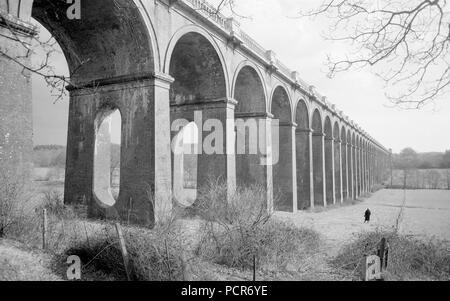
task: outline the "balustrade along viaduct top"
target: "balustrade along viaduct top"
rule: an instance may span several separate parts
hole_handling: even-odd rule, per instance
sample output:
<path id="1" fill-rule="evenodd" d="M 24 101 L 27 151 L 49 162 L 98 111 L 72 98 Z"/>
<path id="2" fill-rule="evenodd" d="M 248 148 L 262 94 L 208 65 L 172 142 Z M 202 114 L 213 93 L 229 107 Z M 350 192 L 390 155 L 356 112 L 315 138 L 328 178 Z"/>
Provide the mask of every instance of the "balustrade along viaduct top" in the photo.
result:
<path id="1" fill-rule="evenodd" d="M 55 38 L 64 52 L 71 76 L 68 88 L 70 97 L 65 184 L 65 204 L 86 205 L 89 216 L 127 218 L 137 223 L 153 226 L 159 215 L 169 211 L 175 201 L 184 202 L 184 154 L 172 151 L 173 141 L 179 142 L 179 130 L 194 122 L 198 131 L 197 138 L 207 144 L 214 130 L 222 132 L 212 143 L 215 151 L 204 150 L 196 154 L 196 173 L 197 189 L 212 179 L 223 179 L 231 193 L 238 185 L 259 184 L 267 191 L 267 210 L 294 211 L 342 202 L 370 191 L 384 180 L 390 152 L 303 80 L 298 72 L 292 71 L 280 62 L 273 51 L 266 50 L 240 29 L 237 22 L 220 14 L 204 0 L 81 0 L 81 19 L 67 18 L 68 3 L 64 0 L 0 0 L 0 44 L 4 52 L 25 64 L 30 62 L 23 44 L 29 42 L 36 30 L 29 21 L 33 18 L 43 25 Z M 4 169 L 30 171 L 32 162 L 32 113 L 31 76 L 16 61 L 0 56 L 0 162 Z M 121 113 L 121 135 L 120 191 L 116 200 L 112 197 L 110 183 L 110 114 L 117 110 Z"/>

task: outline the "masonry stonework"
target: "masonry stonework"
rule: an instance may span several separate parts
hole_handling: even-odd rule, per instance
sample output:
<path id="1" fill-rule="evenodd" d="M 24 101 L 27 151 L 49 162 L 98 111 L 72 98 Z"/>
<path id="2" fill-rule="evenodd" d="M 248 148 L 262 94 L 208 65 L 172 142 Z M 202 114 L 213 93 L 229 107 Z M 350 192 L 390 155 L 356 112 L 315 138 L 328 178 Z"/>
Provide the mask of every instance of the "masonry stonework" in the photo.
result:
<path id="1" fill-rule="evenodd" d="M 222 150 L 234 146 L 237 138 L 249 138 L 246 130 L 239 132 L 233 125 L 237 117 L 247 121 L 255 118 L 262 143 L 258 153 L 243 155 L 228 153 L 199 155 L 196 171 L 198 187 L 218 178 L 225 180 L 230 196 L 238 185 L 260 184 L 266 191 L 267 199 L 263 200 L 269 210 L 295 211 L 334 204 L 371 190 L 385 179 L 389 153 L 382 145 L 361 129 L 323 96 L 278 60 L 274 52 L 265 49 L 241 30 L 236 22 L 219 14 L 207 2 L 192 0 L 117 0 L 113 6 L 109 0 L 81 1 L 81 20 L 68 20 L 66 16 L 68 5 L 65 1 L 24 0 L 0 0 L 0 46 L 14 58 L 24 55 L 23 45 L 7 37 L 19 33 L 25 42 L 34 31 L 28 23 L 32 17 L 50 31 L 63 49 L 71 74 L 65 189 L 65 203 L 87 206 L 90 218 L 116 218 L 151 227 L 170 211 L 174 205 L 172 197 L 174 174 L 175 159 L 171 152 L 171 140 L 177 133 L 171 132 L 171 122 L 180 118 L 192 122 L 196 111 L 201 112 L 204 120 L 215 119 L 222 121 L 224 132 Z M 32 164 L 32 119 L 30 74 L 8 57 L 1 56 L 0 64 L 0 158 L 2 166 L 18 166 L 29 171 Z M 121 156 L 120 191 L 117 200 L 113 199 L 109 186 L 108 116 L 116 109 L 121 114 Z M 280 158 L 273 165 L 261 164 L 276 151 Z M 274 124 L 279 124 L 279 141 L 274 141 Z M 27 65 L 30 57 L 21 62 Z M 175 172 L 183 172 L 178 165 Z"/>

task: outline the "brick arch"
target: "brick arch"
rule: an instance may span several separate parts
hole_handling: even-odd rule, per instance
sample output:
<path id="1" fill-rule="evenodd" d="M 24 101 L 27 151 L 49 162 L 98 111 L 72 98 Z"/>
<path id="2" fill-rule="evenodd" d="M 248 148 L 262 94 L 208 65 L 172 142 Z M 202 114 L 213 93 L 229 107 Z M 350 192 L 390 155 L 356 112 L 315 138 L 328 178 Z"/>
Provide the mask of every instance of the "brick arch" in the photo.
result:
<path id="1" fill-rule="evenodd" d="M 310 136 L 311 132 L 310 125 L 309 111 L 307 103 L 301 98 L 297 103 L 295 117 L 296 117 L 295 121 L 297 125 L 295 138 L 296 144 L 296 164 L 297 186 L 297 210 L 303 210 L 311 207 L 311 187 L 310 164 L 310 158 L 311 154 L 310 147 Z"/>
<path id="2" fill-rule="evenodd" d="M 324 132 L 322 116 L 320 111 L 317 107 L 313 112 L 311 120 L 311 127 L 313 132 L 312 143 L 313 170 L 313 179 L 314 201 L 314 206 L 324 206 L 326 203 L 325 192 L 325 178 L 324 174 L 325 170 L 324 165 Z"/>
<path id="3" fill-rule="evenodd" d="M 269 114 L 267 112 L 267 103 L 265 83 L 258 67 L 248 61 L 243 61 L 238 67 L 234 76 L 233 85 L 232 98 L 238 102 L 235 108 L 236 148 L 236 180 L 239 186 L 247 186 L 255 184 L 267 188 L 269 184 L 267 166 L 263 164 L 269 146 L 265 139 L 260 138 L 269 130 L 268 126 Z"/>
<path id="4" fill-rule="evenodd" d="M 271 94 L 270 103 L 270 110 L 273 115 L 275 119 L 279 119 L 281 123 L 292 123 L 292 113 L 291 100 L 287 89 L 282 85 L 276 85 L 273 90 Z"/>
<path id="5" fill-rule="evenodd" d="M 267 109 L 266 105 L 267 101 L 265 84 L 263 78 L 260 73 L 258 68 L 251 64 L 245 62 L 237 69 L 233 83 L 232 98 L 236 100 L 238 103 L 234 112 L 251 112 L 266 113 Z"/>
<path id="6" fill-rule="evenodd" d="M 303 129 L 310 129 L 310 120 L 309 107 L 307 103 L 304 99 L 300 98 L 297 103 L 295 107 L 295 124 L 296 122 L 298 128 Z"/>
<path id="7" fill-rule="evenodd" d="M 252 73 L 251 76 L 254 80 L 254 81 L 258 83 L 257 88 L 262 88 L 262 97 L 264 100 L 264 112 L 268 112 L 269 105 L 268 102 L 269 99 L 267 90 L 267 86 L 262 73 L 260 69 L 257 65 L 251 62 L 252 61 L 245 60 L 238 65 L 234 73 L 231 89 L 231 97 L 239 102 L 236 98 L 236 92 L 239 76 L 242 75 L 242 71 L 246 69 Z"/>
<path id="8" fill-rule="evenodd" d="M 324 125 L 325 143 L 324 147 L 325 155 L 324 154 L 325 162 L 325 177 L 326 199 L 326 204 L 331 206 L 334 202 L 334 197 L 333 193 L 334 189 L 333 178 L 333 167 L 334 163 L 333 152 L 333 128 L 331 119 L 329 115 L 325 116 Z"/>
<path id="9" fill-rule="evenodd" d="M 322 114 L 318 108 L 315 108 L 312 115 L 311 122 L 311 128 L 315 134 L 323 134 L 323 125 Z"/>
<path id="10" fill-rule="evenodd" d="M 294 182 L 293 173 L 295 168 L 293 152 L 293 145 L 295 142 L 295 128 L 292 119 L 292 114 L 291 101 L 287 90 L 281 85 L 277 85 L 272 92 L 271 103 L 271 112 L 275 120 L 272 120 L 273 126 L 273 130 L 278 130 L 278 142 L 272 141 L 273 152 L 278 151 L 278 163 L 273 166 L 273 180 L 275 207 L 276 210 L 285 211 L 291 211 L 295 210 L 294 189 Z M 278 120 L 278 127 L 274 123 Z"/>
<path id="11" fill-rule="evenodd" d="M 176 41 L 171 55 L 168 74 L 174 78 L 174 82 L 171 86 L 170 103 L 178 105 L 191 104 L 223 100 L 227 99 L 228 92 L 225 68 L 216 49 L 209 39 L 207 39 L 203 34 L 192 31 L 184 34 Z"/>
<path id="12" fill-rule="evenodd" d="M 334 170 L 334 184 L 335 188 L 334 193 L 335 198 L 334 201 L 336 202 L 340 202 L 342 201 L 341 190 L 341 168 L 342 170 L 341 163 L 341 147 L 340 128 L 338 120 L 334 120 L 333 131 L 333 148 Z"/>
<path id="13" fill-rule="evenodd" d="M 348 194 L 349 188 L 348 178 L 349 172 L 348 166 L 347 143 L 347 131 L 345 125 L 342 125 L 341 128 L 340 141 L 341 139 L 341 154 L 342 184 L 342 189 L 343 195 L 342 193 L 343 200 L 348 199 L 349 197 L 349 192 Z"/>
<path id="14" fill-rule="evenodd" d="M 33 0 L 31 16 L 44 26 L 55 38 L 60 45 L 68 63 L 71 79 L 74 85 L 81 86 L 92 81 L 106 79 L 122 77 L 133 75 L 135 77 L 144 76 L 149 77 L 155 70 L 155 41 L 152 37 L 153 33 L 150 29 L 151 24 L 147 18 L 142 12 L 140 4 L 132 0 L 119 0 L 117 4 L 121 6 L 120 12 L 108 0 L 88 1 L 81 1 L 81 7 L 82 23 L 75 20 L 69 20 L 66 16 L 67 5 L 64 0 L 51 2 L 43 0 Z"/>
<path id="15" fill-rule="evenodd" d="M 192 24 L 183 27 L 173 34 L 169 42 L 165 52 L 164 59 L 164 64 L 163 69 L 165 74 L 170 74 L 171 69 L 171 65 L 173 57 L 173 53 L 180 40 L 187 35 L 191 34 L 195 34 L 200 36 L 207 41 L 209 46 L 213 49 L 216 56 L 220 63 L 225 83 L 225 97 L 230 97 L 230 92 L 229 74 L 225 58 L 220 48 L 217 43 L 211 35 L 205 30 L 201 27 L 197 25 Z"/>

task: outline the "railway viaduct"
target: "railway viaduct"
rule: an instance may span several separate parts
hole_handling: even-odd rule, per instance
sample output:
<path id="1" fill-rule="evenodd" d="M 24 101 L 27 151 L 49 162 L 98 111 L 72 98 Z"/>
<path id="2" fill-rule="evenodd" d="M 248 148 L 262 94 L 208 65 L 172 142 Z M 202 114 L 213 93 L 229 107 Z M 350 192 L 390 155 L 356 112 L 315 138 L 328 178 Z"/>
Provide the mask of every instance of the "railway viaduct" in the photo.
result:
<path id="1" fill-rule="evenodd" d="M 198 155 L 197 180 L 200 185 L 213 178 L 225 179 L 230 193 L 239 185 L 257 183 L 267 190 L 267 209 L 293 212 L 317 206 L 325 206 L 356 198 L 372 189 L 384 179 L 390 152 L 303 80 L 298 72 L 291 70 L 280 62 L 273 51 L 266 50 L 240 29 L 239 24 L 231 18 L 224 17 L 203 0 L 81 0 L 81 20 L 69 19 L 66 13 L 69 6 L 65 0 L 1 0 L 0 43 L 3 51 L 25 64 L 30 60 L 22 43 L 27 43 L 36 32 L 30 21 L 32 17 L 47 28 L 63 49 L 71 75 L 71 84 L 67 88 L 70 94 L 65 191 L 65 203 L 87 206 L 91 217 L 114 215 L 152 226 L 159 215 L 172 208 L 172 191 L 177 190 L 171 142 L 176 133 L 172 127 L 173 121 L 181 118 L 189 122 L 194 121 L 196 112 L 201 112 L 203 120 L 216 119 L 224 124 L 224 138 L 218 142 L 226 149 L 233 148 L 237 138 L 248 135 L 247 130 L 236 132 L 235 119 L 256 120 L 263 148 L 256 153 L 238 154 L 229 151 Z M 0 62 L 0 154 L 2 164 L 26 170 L 31 166 L 32 141 L 31 75 L 15 62 L 2 55 Z M 120 111 L 122 127 L 120 191 L 117 201 L 113 199 L 109 185 L 109 115 L 116 110 Z M 278 160 L 272 164 L 262 164 L 274 151 L 278 151 Z M 273 127 L 276 121 L 279 140 L 273 141 Z"/>

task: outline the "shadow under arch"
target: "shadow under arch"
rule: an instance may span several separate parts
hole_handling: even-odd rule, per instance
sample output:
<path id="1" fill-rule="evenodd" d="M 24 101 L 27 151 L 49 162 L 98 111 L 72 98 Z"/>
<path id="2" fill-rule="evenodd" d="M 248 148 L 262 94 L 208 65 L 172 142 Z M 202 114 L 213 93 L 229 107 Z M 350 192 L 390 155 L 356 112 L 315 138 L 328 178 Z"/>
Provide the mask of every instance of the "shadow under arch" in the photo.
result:
<path id="1" fill-rule="evenodd" d="M 334 121 L 333 132 L 333 140 L 334 142 L 333 147 L 334 147 L 333 151 L 334 159 L 334 169 L 335 189 L 335 202 L 342 202 L 341 188 L 342 184 L 341 180 L 341 140 L 340 129 L 338 121 Z"/>
<path id="2" fill-rule="evenodd" d="M 356 134 L 356 147 L 355 154 L 356 160 L 355 158 L 356 164 L 356 168 L 357 166 L 356 173 L 357 182 L 356 189 L 356 194 L 358 197 L 361 196 L 362 189 L 362 151 L 361 138 L 360 134 Z"/>
<path id="3" fill-rule="evenodd" d="M 296 124 L 297 124 L 295 140 L 296 146 L 296 164 L 297 186 L 297 210 L 305 210 L 311 206 L 311 189 L 310 160 L 311 152 L 310 147 L 312 130 L 310 127 L 310 122 L 308 106 L 304 100 L 300 99 L 297 104 L 296 108 L 295 119 Z"/>
<path id="4" fill-rule="evenodd" d="M 233 76 L 231 88 L 231 97 L 236 100 L 236 90 L 238 81 L 238 77 L 243 73 L 241 71 L 244 69 L 251 69 L 254 71 L 253 78 L 254 78 L 261 84 L 264 95 L 263 95 L 265 102 L 264 106 L 267 112 L 269 107 L 268 100 L 270 99 L 268 96 L 267 85 L 264 78 L 263 74 L 258 66 L 254 63 L 248 60 L 244 60 L 246 61 L 243 61 L 237 66 Z"/>
<path id="5" fill-rule="evenodd" d="M 353 199 L 354 197 L 354 185 L 353 158 L 353 148 L 352 133 L 350 129 L 348 129 L 347 132 L 347 166 L 348 178 L 347 176 L 348 182 L 348 191 L 349 199 Z"/>
<path id="6" fill-rule="evenodd" d="M 212 36 L 205 30 L 197 25 L 191 24 L 183 27 L 178 30 L 171 38 L 168 44 L 167 48 L 165 52 L 163 70 L 165 74 L 171 74 L 173 65 L 172 63 L 174 56 L 174 52 L 176 48 L 179 44 L 181 39 L 188 35 L 201 36 L 204 41 L 208 42 L 203 44 L 211 48 L 210 54 L 214 54 L 215 59 L 217 59 L 220 64 L 222 69 L 220 72 L 223 76 L 225 83 L 225 97 L 229 97 L 230 93 L 229 73 L 227 67 L 226 61 L 224 56 L 220 48 Z"/>
<path id="7" fill-rule="evenodd" d="M 314 201 L 314 206 L 324 206 L 326 201 L 324 198 L 324 157 L 324 133 L 322 123 L 322 117 L 320 111 L 317 109 L 315 109 L 312 116 L 311 127 L 312 125 L 312 139 L 313 173 Z"/>
<path id="8" fill-rule="evenodd" d="M 354 131 L 353 130 L 351 138 L 352 150 L 352 183 L 353 181 L 352 188 L 353 198 L 357 200 L 358 195 L 357 193 L 358 179 L 357 175 L 358 173 L 358 169 L 357 154 L 356 156 L 357 150 L 356 135 Z"/>
<path id="9" fill-rule="evenodd" d="M 325 144 L 325 179 L 326 197 L 326 201 L 327 205 L 332 205 L 334 202 L 334 198 L 333 194 L 334 190 L 333 175 L 333 164 L 334 160 L 333 155 L 333 130 L 331 120 L 329 116 L 326 116 L 324 124 Z"/>
<path id="10" fill-rule="evenodd" d="M 271 111 L 278 126 L 275 123 L 272 129 L 272 143 L 273 153 L 277 152 L 278 161 L 273 166 L 273 181 L 274 201 L 275 210 L 291 212 L 297 210 L 296 201 L 296 189 L 294 180 L 295 164 L 295 154 L 293 154 L 293 149 L 295 141 L 295 123 L 292 122 L 292 114 L 291 101 L 287 91 L 282 85 L 277 85 L 273 92 L 271 100 Z"/>
<path id="11" fill-rule="evenodd" d="M 132 0 L 118 0 L 113 4 L 109 0 L 81 1 L 81 12 L 82 20 L 71 20 L 66 17 L 67 4 L 63 1 L 33 0 L 32 17 L 44 26 L 54 37 L 61 47 L 68 62 L 72 85 L 82 85 L 91 81 L 122 76 L 135 75 L 153 72 L 155 63 L 151 40 L 148 29 L 140 10 Z"/>
<path id="12" fill-rule="evenodd" d="M 347 199 L 349 198 L 348 191 L 348 165 L 347 160 L 348 162 L 347 151 L 347 132 L 344 125 L 343 125 L 341 129 L 340 139 L 341 143 L 341 154 L 342 182 L 342 189 L 343 195 L 342 193 L 343 200 Z"/>
<path id="13" fill-rule="evenodd" d="M 198 141 L 196 178 L 198 184 L 197 191 L 202 192 L 211 181 L 224 180 L 231 191 L 235 185 L 235 171 L 234 154 L 228 153 L 228 147 L 234 144 L 234 128 L 230 126 L 234 119 L 234 112 L 235 102 L 227 98 L 227 78 L 221 56 L 211 39 L 195 26 L 190 26 L 180 30 L 173 38 L 167 54 L 171 56 L 166 58 L 168 74 L 173 77 L 174 81 L 170 89 L 170 119 L 172 126 L 182 121 L 185 125 L 194 121 L 198 132 Z M 180 127 L 172 128 L 172 141 L 178 134 Z M 173 170 L 175 157 L 173 151 L 171 155 L 172 165 L 172 180 L 174 175 Z"/>
<path id="14" fill-rule="evenodd" d="M 235 80 L 233 95 L 237 103 L 235 110 L 236 148 L 236 175 L 237 183 L 243 186 L 256 184 L 269 189 L 267 165 L 263 161 L 268 152 L 267 130 L 270 130 L 270 117 L 267 112 L 266 103 L 266 96 L 263 82 L 257 70 L 251 65 L 246 64 L 240 68 Z"/>

